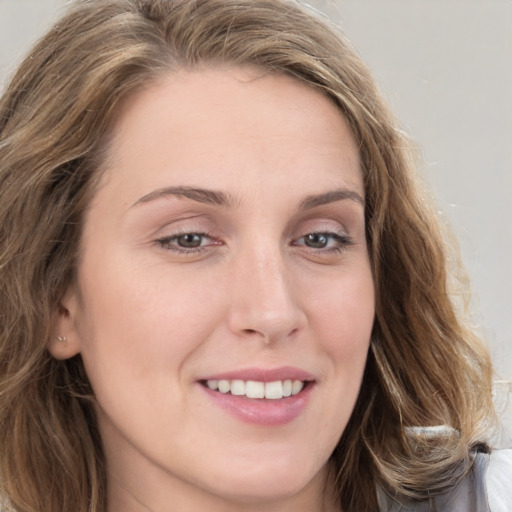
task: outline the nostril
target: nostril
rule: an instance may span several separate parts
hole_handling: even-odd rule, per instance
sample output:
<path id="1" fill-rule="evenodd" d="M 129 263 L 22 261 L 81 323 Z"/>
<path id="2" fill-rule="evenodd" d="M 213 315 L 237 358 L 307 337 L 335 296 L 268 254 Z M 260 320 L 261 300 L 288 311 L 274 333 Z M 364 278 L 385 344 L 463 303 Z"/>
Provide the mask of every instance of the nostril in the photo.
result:
<path id="1" fill-rule="evenodd" d="M 265 333 L 255 329 L 244 329 L 243 331 L 245 335 L 252 337 L 257 337 L 261 339 L 267 345 L 271 343 L 271 337 Z"/>

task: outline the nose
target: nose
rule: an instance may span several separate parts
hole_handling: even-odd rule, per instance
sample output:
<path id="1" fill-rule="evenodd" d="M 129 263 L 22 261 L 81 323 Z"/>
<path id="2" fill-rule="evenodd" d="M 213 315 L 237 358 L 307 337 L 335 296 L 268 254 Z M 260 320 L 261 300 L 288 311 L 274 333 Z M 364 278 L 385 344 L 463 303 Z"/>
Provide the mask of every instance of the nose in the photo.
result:
<path id="1" fill-rule="evenodd" d="M 250 253 L 247 257 L 239 259 L 231 276 L 229 285 L 232 291 L 228 321 L 231 331 L 243 338 L 259 339 L 268 344 L 294 337 L 307 324 L 307 316 L 299 302 L 298 284 L 293 278 L 292 273 L 287 269 L 279 250 L 268 249 Z"/>

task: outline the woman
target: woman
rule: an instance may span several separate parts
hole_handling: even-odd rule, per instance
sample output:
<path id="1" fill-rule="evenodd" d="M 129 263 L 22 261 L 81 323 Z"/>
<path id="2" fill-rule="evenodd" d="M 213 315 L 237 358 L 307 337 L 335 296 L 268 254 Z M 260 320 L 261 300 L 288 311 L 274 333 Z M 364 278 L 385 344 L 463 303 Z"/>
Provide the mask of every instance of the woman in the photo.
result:
<path id="1" fill-rule="evenodd" d="M 2 337 L 0 347 L 0 486 L 8 511 L 50 511 L 286 510 L 363 511 L 406 509 L 486 510 L 484 473 L 489 461 L 488 431 L 492 416 L 490 362 L 485 348 L 463 325 L 447 289 L 447 247 L 428 202 L 415 179 L 406 141 L 376 91 L 368 72 L 349 46 L 332 29 L 295 3 L 275 0 L 240 1 L 82 0 L 49 32 L 20 67 L 0 103 Z"/>

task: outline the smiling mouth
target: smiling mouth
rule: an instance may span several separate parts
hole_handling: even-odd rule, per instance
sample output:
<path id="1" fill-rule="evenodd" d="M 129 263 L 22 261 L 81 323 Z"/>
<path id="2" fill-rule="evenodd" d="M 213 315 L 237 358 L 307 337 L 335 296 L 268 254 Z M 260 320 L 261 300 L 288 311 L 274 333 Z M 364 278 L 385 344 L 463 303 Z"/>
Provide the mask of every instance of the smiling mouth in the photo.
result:
<path id="1" fill-rule="evenodd" d="M 211 390 L 216 392 L 255 399 L 264 399 L 277 400 L 297 395 L 311 382 L 292 379 L 269 382 L 233 379 L 235 380 L 208 380 L 200 382 Z"/>

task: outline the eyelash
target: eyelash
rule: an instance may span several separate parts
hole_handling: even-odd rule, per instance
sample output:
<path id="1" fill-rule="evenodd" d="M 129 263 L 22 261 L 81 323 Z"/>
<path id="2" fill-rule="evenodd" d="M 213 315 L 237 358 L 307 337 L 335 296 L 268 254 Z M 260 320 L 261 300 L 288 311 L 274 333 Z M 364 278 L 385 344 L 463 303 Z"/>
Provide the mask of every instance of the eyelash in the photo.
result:
<path id="1" fill-rule="evenodd" d="M 201 245 L 197 247 L 190 247 L 188 248 L 177 245 L 171 245 L 171 243 L 176 241 L 181 238 L 187 236 L 195 236 L 200 237 L 203 239 L 208 239 L 213 240 L 211 236 L 206 233 L 198 232 L 180 232 L 182 233 L 177 233 L 171 236 L 156 240 L 156 241 L 163 249 L 180 254 L 191 255 L 197 254 L 205 250 L 205 246 Z M 220 245 L 219 243 L 214 245 Z"/>
<path id="2" fill-rule="evenodd" d="M 315 253 L 319 252 L 325 254 L 342 252 L 354 244 L 353 239 L 347 234 L 340 232 L 319 231 L 305 234 L 291 244 L 295 246 L 302 246 Z M 156 240 L 156 241 L 163 249 L 180 254 L 187 255 L 195 255 L 205 251 L 211 245 L 222 245 L 222 243 L 217 241 L 206 233 L 198 232 L 183 232 L 174 234 L 174 235 Z M 322 237 L 333 240 L 336 244 L 332 247 L 328 247 L 316 248 L 308 246 L 304 243 L 298 243 L 298 241 L 306 239 L 309 236 Z M 201 242 L 208 239 L 214 242 L 212 244 L 202 245 L 195 247 L 184 247 L 177 245 L 172 245 L 172 243 L 185 236 L 193 236 L 201 238 Z"/>
<path id="3" fill-rule="evenodd" d="M 333 247 L 317 248 L 307 246 L 305 243 L 298 244 L 296 241 L 294 245 L 299 245 L 304 246 L 313 251 L 320 251 L 323 253 L 336 253 L 341 252 L 345 250 L 354 244 L 353 239 L 348 235 L 344 233 L 340 232 L 318 231 L 320 232 L 312 232 L 302 236 L 297 240 L 302 240 L 313 235 L 317 237 L 323 237 L 334 240 L 335 244 Z"/>

